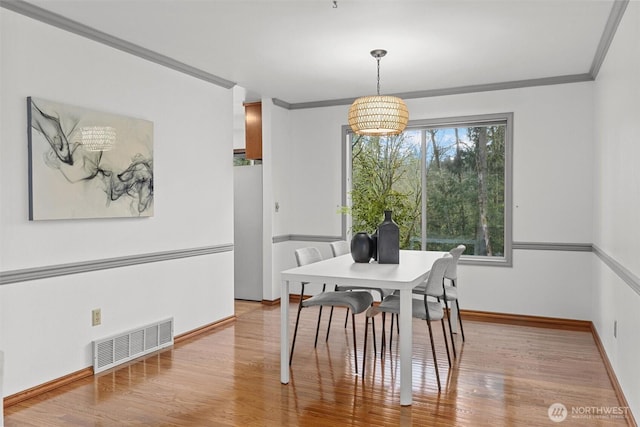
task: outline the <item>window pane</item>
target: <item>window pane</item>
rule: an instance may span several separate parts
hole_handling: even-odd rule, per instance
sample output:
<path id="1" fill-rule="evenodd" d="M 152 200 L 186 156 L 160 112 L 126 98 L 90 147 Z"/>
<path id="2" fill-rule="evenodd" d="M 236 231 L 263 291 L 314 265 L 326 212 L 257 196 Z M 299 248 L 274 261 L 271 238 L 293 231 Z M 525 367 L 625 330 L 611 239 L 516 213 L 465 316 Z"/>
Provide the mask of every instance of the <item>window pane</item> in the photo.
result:
<path id="1" fill-rule="evenodd" d="M 351 135 L 351 170 L 352 174 L 351 196 L 352 232 L 364 231 L 372 233 L 382 220 L 384 209 L 392 209 L 395 222 L 400 226 L 401 249 L 422 249 L 422 229 L 426 228 L 426 249 L 447 251 L 460 243 L 468 247 L 464 254 L 488 257 L 505 257 L 505 162 L 507 121 L 493 119 L 483 123 L 477 120 L 447 126 L 438 123 L 412 127 L 401 135 L 388 137 L 374 137 Z M 423 193 L 426 201 L 423 205 Z"/>
<path id="2" fill-rule="evenodd" d="M 352 136 L 352 227 L 354 232 L 363 231 L 373 233 L 383 219 L 383 210 L 388 209 L 393 210 L 393 218 L 400 228 L 400 247 L 404 249 L 420 249 L 421 217 L 421 193 L 420 140 L 415 132 L 406 132 L 398 136 L 384 137 Z"/>
<path id="3" fill-rule="evenodd" d="M 505 125 L 427 129 L 426 175 L 427 195 L 427 250 L 448 250 L 459 243 L 467 246 L 466 254 L 488 256 L 504 256 L 504 147 Z"/>

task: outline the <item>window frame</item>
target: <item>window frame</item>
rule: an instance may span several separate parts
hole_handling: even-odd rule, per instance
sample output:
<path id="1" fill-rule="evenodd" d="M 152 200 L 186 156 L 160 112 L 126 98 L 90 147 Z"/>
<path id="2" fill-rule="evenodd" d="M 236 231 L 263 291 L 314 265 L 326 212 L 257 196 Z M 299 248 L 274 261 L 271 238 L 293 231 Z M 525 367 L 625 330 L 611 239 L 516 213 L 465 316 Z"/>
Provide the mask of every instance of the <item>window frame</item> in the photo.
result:
<path id="1" fill-rule="evenodd" d="M 513 128 L 514 112 L 500 113 L 413 120 L 408 123 L 407 130 L 418 128 L 443 128 L 485 126 L 496 124 L 505 124 L 505 140 L 504 191 L 504 256 L 497 256 L 493 257 L 473 255 L 462 255 L 460 262 L 467 265 L 497 266 L 512 267 L 513 257 Z M 352 184 L 351 171 L 351 148 L 350 137 L 353 133 L 348 125 L 343 125 L 341 134 L 342 148 L 342 193 L 341 198 L 342 206 L 351 206 L 350 193 Z M 350 215 L 342 215 L 342 237 L 348 240 L 350 235 L 351 221 Z"/>

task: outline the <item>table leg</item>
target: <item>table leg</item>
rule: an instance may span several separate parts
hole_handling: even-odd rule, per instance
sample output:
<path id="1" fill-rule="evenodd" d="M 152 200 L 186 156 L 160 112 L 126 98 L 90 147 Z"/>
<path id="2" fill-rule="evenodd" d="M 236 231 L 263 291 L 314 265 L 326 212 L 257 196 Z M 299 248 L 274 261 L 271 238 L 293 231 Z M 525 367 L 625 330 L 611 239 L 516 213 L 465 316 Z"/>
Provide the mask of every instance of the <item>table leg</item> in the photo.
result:
<path id="1" fill-rule="evenodd" d="M 281 287 L 281 344 L 281 384 L 289 384 L 289 304 L 289 280 L 283 280 Z"/>
<path id="2" fill-rule="evenodd" d="M 408 288 L 400 291 L 400 346 L 400 386 L 401 390 L 400 397 L 400 402 L 402 406 L 412 405 L 412 314 L 412 290 Z"/>
<path id="3" fill-rule="evenodd" d="M 455 303 L 455 301 L 450 301 L 452 302 L 449 302 L 450 313 L 450 317 L 449 317 L 451 324 L 452 331 L 453 333 L 457 333 L 458 318 L 458 312 L 457 307 Z"/>

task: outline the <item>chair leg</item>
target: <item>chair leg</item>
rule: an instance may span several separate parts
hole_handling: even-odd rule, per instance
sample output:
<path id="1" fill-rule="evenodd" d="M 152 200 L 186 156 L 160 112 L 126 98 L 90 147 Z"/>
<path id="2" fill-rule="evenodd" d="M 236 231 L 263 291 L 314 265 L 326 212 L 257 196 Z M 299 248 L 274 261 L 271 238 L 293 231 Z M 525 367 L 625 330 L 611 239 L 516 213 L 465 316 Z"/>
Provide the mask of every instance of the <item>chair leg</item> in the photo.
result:
<path id="1" fill-rule="evenodd" d="M 394 322 L 395 319 L 395 329 L 398 336 L 400 331 L 399 328 L 399 315 L 397 314 L 391 313 L 391 319 L 390 334 L 390 338 L 389 342 L 390 350 L 391 352 L 391 347 L 393 338 Z"/>
<path id="2" fill-rule="evenodd" d="M 391 315 L 390 338 L 389 341 L 390 352 L 391 350 L 392 343 L 393 337 L 394 323 L 394 319 L 395 317 L 393 313 Z"/>
<path id="3" fill-rule="evenodd" d="M 437 362 L 436 354 L 433 337 L 432 331 L 431 324 L 429 320 L 426 320 L 427 323 L 429 335 L 432 351 L 433 358 L 437 381 L 439 393 L 441 390 L 441 386 L 439 372 Z"/>
<path id="4" fill-rule="evenodd" d="M 294 330 L 294 334 L 292 342 L 291 350 L 290 351 L 289 364 L 291 367 L 292 361 L 292 359 L 294 351 L 296 340 L 297 332 L 302 305 L 302 297 L 301 299 L 298 308 L 295 326 Z"/>
<path id="5" fill-rule="evenodd" d="M 448 303 L 446 298 L 442 298 L 444 299 L 445 309 L 445 311 L 449 328 L 449 332 L 450 334 L 454 358 L 457 358 L 457 354 L 456 351 L 454 337 L 451 322 L 449 307 Z"/>
<path id="6" fill-rule="evenodd" d="M 381 349 L 381 353 L 380 351 L 381 359 L 384 355 L 384 353 L 386 345 L 386 333 L 385 329 L 386 317 L 386 313 L 382 311 L 382 328 Z"/>
<path id="7" fill-rule="evenodd" d="M 377 352 L 376 338 L 375 325 L 375 319 L 372 315 L 371 319 L 372 327 L 373 338 L 374 356 Z"/>
<path id="8" fill-rule="evenodd" d="M 314 348 L 316 348 L 317 344 L 318 337 L 320 324 L 321 320 L 322 311 L 323 307 L 321 305 L 319 308 L 319 312 L 316 330 L 316 332 L 314 344 Z"/>
<path id="9" fill-rule="evenodd" d="M 459 324 L 460 329 L 463 342 L 465 341 L 465 337 L 464 332 L 462 321 L 460 311 L 458 300 L 456 298 L 456 303 L 457 313 Z"/>
<path id="10" fill-rule="evenodd" d="M 352 311 L 352 322 L 353 336 L 353 340 L 354 350 L 353 348 L 355 365 L 356 375 L 358 372 L 357 354 L 356 339 L 356 331 L 355 320 L 355 316 Z"/>
<path id="11" fill-rule="evenodd" d="M 461 317 L 459 303 L 458 298 L 454 301 L 456 302 L 457 314 L 461 333 L 463 342 L 465 341 L 464 331 Z M 451 279 L 451 283 L 453 287 L 457 286 L 456 280 L 455 279 Z"/>
<path id="12" fill-rule="evenodd" d="M 449 367 L 451 367 L 451 358 L 449 350 L 448 342 L 447 341 L 446 332 L 444 324 L 444 318 L 442 318 L 441 321 L 442 328 L 446 351 L 447 351 L 447 355 L 448 359 Z"/>
<path id="13" fill-rule="evenodd" d="M 326 336 L 325 341 L 328 341 L 330 330 L 332 318 L 334 307 L 335 306 L 331 306 L 329 321 L 328 323 Z"/>
<path id="14" fill-rule="evenodd" d="M 367 354 L 366 352 L 367 348 L 368 328 L 369 320 L 367 317 L 365 320 L 364 345 L 363 346 L 363 355 L 362 378 L 364 379 Z M 374 346 L 375 344 L 375 325 L 371 324 L 374 329 Z M 374 348 L 374 355 L 375 353 L 375 346 Z M 373 322 L 373 318 L 371 318 L 372 320 L 372 324 Z"/>

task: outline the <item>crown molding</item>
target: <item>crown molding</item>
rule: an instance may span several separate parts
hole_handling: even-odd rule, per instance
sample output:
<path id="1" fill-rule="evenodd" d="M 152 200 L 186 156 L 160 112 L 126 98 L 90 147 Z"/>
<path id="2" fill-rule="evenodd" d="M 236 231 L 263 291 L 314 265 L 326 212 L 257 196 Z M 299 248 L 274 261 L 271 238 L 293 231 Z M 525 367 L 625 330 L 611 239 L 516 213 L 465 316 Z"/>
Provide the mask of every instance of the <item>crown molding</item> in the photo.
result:
<path id="1" fill-rule="evenodd" d="M 42 22 L 92 40 L 169 68 L 227 89 L 232 88 L 236 83 L 214 75 L 156 52 L 111 35 L 34 5 L 22 0 L 1 0 L 0 7 L 4 8 Z"/>
<path id="2" fill-rule="evenodd" d="M 449 88 L 415 91 L 389 94 L 404 99 L 409 99 L 424 98 L 462 94 L 512 89 L 541 86 L 585 82 L 592 81 L 595 79 L 588 73 L 580 74 L 540 78 L 506 82 L 462 86 Z M 280 106 L 291 110 L 302 109 L 327 107 L 345 105 L 350 105 L 357 98 L 342 98 L 338 99 L 297 103 L 288 103 L 279 99 Z"/>
<path id="3" fill-rule="evenodd" d="M 511 89 L 540 86 L 594 81 L 605 58 L 628 4 L 630 0 L 614 0 L 614 2 L 589 71 L 588 73 L 569 75 L 496 83 L 465 86 L 391 94 L 404 99 L 426 98 L 431 97 Z M 312 102 L 290 103 L 280 100 L 278 106 L 292 110 L 299 109 L 316 108 L 345 105 L 350 105 L 357 98 L 341 98 L 343 99 L 325 100 Z"/>
<path id="4" fill-rule="evenodd" d="M 272 103 L 277 106 L 290 110 L 291 108 L 291 104 L 277 98 L 272 98 Z"/>
<path id="5" fill-rule="evenodd" d="M 589 73 L 592 77 L 595 80 L 604 61 L 609 48 L 612 42 L 620 22 L 630 0 L 615 0 L 604 30 L 595 54 Z"/>
<path id="6" fill-rule="evenodd" d="M 95 29 L 39 7 L 22 0 L 0 0 L 0 6 L 7 9 L 73 33 L 90 39 L 194 77 L 228 89 L 234 87 L 236 83 L 217 76 L 171 58 Z M 630 0 L 615 0 L 613 5 L 598 46 L 589 73 L 504 82 L 474 85 L 391 94 L 406 99 L 424 98 L 530 87 L 591 81 L 595 80 Z M 357 98 L 346 98 L 296 103 L 291 103 L 273 97 L 273 105 L 290 110 L 328 107 L 344 105 L 349 105 Z"/>

